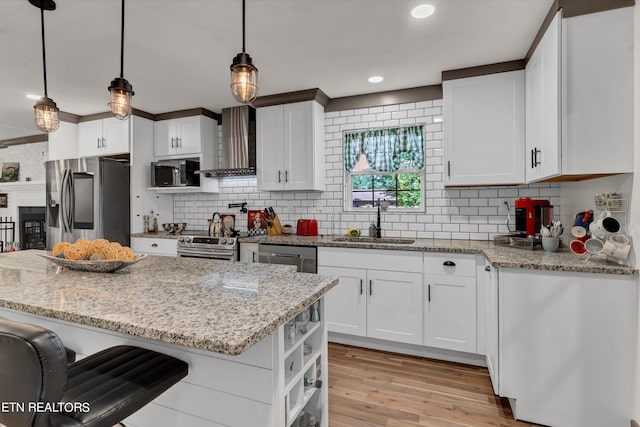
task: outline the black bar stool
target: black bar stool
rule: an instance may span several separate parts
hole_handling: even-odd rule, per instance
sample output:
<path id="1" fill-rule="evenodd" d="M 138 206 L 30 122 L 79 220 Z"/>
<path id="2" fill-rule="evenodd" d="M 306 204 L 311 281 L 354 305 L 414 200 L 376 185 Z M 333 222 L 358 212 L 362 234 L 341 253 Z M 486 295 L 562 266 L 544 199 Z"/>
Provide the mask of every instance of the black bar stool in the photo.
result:
<path id="1" fill-rule="evenodd" d="M 13 408 L 9 411 L 0 411 L 0 423 L 10 427 L 111 427 L 143 407 L 188 374 L 188 365 L 181 360 L 149 350 L 131 346 L 117 346 L 101 351 L 76 362 L 68 364 L 65 349 L 60 339 L 53 331 L 37 326 L 0 318 L 0 402 L 12 402 Z"/>

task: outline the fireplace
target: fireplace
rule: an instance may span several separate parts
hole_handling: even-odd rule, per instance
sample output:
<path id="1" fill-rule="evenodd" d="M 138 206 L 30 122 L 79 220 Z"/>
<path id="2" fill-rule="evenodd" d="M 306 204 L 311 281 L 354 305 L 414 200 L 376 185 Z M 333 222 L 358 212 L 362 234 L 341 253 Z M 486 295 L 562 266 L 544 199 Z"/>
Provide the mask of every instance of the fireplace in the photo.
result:
<path id="1" fill-rule="evenodd" d="M 46 247 L 45 207 L 19 207 L 19 223 L 20 243 L 21 249 L 45 249 Z"/>

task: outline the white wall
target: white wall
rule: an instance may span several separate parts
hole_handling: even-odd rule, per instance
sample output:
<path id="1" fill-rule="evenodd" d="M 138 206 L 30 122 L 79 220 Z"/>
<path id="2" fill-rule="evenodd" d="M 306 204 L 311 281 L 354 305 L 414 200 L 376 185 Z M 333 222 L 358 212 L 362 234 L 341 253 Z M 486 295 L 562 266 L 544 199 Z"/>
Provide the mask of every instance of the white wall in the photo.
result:
<path id="1" fill-rule="evenodd" d="M 228 203 L 247 201 L 249 209 L 262 209 L 272 205 L 283 223 L 289 223 L 295 226 L 295 221 L 300 218 L 314 218 L 318 220 L 321 234 L 331 234 L 333 218 L 336 222 L 334 234 L 343 233 L 350 227 L 358 227 L 365 230 L 376 215 L 372 212 L 357 213 L 342 211 L 343 183 L 342 134 L 347 130 L 416 124 L 426 124 L 426 210 L 419 213 L 384 213 L 382 220 L 383 235 L 396 237 L 441 238 L 484 240 L 492 239 L 493 235 L 508 232 L 505 223 L 506 216 L 501 207 L 502 200 L 510 200 L 513 220 L 513 201 L 519 197 L 544 198 L 559 208 L 555 211 L 559 216 L 560 188 L 559 184 L 539 184 L 514 187 L 486 187 L 445 189 L 443 181 L 442 123 L 434 123 L 434 117 L 442 118 L 442 100 L 411 103 L 325 113 L 326 173 L 327 187 L 325 192 L 259 192 L 256 188 L 256 179 L 245 177 L 222 178 L 220 194 L 176 194 L 174 198 L 174 217 L 176 222 L 187 222 L 190 229 L 206 229 L 207 223 L 213 212 L 235 213 L 237 225 L 246 230 L 247 215 L 227 207 Z"/>
<path id="2" fill-rule="evenodd" d="M 0 167 L 3 162 L 20 162 L 19 181 L 25 181 L 26 177 L 30 177 L 32 181 L 45 181 L 45 167 L 44 163 L 48 157 L 48 142 L 33 143 L 11 146 L 4 149 L 0 149 Z"/>

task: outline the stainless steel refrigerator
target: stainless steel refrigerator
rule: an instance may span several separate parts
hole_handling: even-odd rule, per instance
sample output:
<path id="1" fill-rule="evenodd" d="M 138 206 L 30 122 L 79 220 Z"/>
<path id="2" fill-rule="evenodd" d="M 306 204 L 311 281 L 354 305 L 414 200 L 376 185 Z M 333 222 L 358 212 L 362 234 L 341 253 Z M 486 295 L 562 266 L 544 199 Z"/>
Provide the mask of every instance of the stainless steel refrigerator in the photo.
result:
<path id="1" fill-rule="evenodd" d="M 130 175 L 128 159 L 118 159 L 96 157 L 60 160 L 46 162 L 46 223 L 47 227 L 46 248 L 50 251 L 56 243 L 63 241 L 74 242 L 81 237 L 90 240 L 103 238 L 126 245 L 130 245 Z"/>

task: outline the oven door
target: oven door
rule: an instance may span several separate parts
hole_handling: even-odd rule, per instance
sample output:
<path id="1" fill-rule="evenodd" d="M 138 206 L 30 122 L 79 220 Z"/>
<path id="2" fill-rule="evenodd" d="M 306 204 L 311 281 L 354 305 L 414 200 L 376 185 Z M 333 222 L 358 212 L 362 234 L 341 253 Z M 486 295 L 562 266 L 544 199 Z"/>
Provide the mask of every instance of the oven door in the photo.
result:
<path id="1" fill-rule="evenodd" d="M 237 261 L 236 255 L 236 251 L 222 250 L 211 249 L 195 248 L 179 248 L 177 252 L 178 257 L 190 257 L 212 259 L 230 261 Z"/>

